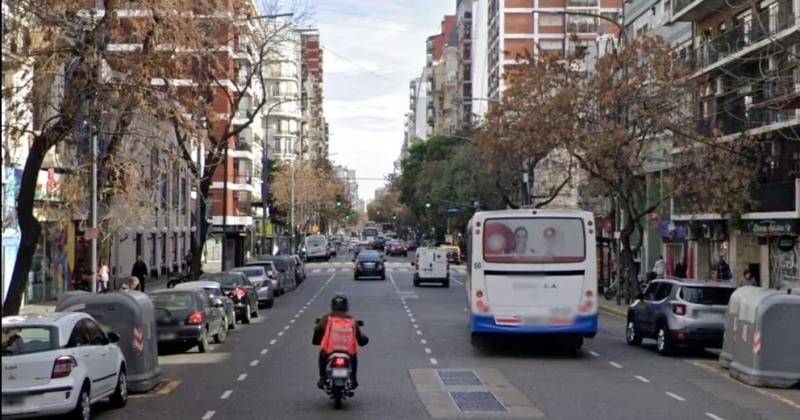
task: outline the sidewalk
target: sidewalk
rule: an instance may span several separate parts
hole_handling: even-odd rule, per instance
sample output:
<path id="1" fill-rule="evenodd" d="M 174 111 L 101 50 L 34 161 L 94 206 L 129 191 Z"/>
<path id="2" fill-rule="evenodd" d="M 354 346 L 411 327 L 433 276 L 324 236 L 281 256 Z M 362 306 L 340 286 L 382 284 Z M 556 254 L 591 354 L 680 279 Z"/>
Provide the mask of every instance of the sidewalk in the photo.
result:
<path id="1" fill-rule="evenodd" d="M 56 300 L 32 304 L 25 304 L 23 308 L 20 309 L 20 315 L 31 315 L 49 313 L 55 312 L 55 308 L 57 304 L 57 300 Z M 166 288 L 166 284 L 169 279 L 165 277 L 161 279 L 148 281 L 145 286 L 145 292 Z"/>
<path id="2" fill-rule="evenodd" d="M 599 301 L 599 309 L 612 315 L 624 318 L 628 316 L 627 315 L 628 305 L 624 303 L 624 299 L 621 305 L 617 305 L 616 298 L 609 301 L 604 298 L 605 297 L 600 296 Z"/>

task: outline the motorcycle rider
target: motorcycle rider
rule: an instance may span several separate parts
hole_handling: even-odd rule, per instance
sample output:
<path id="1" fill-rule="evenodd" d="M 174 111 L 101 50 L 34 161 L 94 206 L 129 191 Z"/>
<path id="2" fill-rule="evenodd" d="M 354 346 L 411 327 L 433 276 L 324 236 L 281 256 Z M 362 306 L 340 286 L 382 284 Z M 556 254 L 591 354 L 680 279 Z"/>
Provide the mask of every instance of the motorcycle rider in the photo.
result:
<path id="1" fill-rule="evenodd" d="M 323 389 L 327 380 L 326 367 L 329 355 L 334 352 L 346 352 L 350 357 L 352 381 L 351 389 L 358 388 L 357 374 L 357 350 L 359 346 L 367 346 L 369 339 L 361 331 L 356 320 L 348 314 L 349 304 L 347 297 L 342 293 L 338 293 L 331 299 L 331 313 L 324 315 L 315 325 L 312 344 L 321 346 L 318 361 L 319 375 L 318 388 Z M 331 328 L 334 322 L 346 330 L 350 329 L 352 332 L 337 331 L 337 341 L 332 340 Z"/>

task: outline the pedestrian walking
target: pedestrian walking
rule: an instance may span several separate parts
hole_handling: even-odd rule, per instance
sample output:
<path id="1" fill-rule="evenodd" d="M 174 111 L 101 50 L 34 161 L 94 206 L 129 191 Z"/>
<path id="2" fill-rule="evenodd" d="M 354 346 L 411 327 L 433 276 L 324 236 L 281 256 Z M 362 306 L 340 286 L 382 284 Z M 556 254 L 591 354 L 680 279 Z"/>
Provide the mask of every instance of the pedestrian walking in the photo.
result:
<path id="1" fill-rule="evenodd" d="M 104 292 L 108 291 L 109 282 L 110 278 L 110 270 L 105 260 L 102 260 L 98 269 L 97 280 L 97 292 Z"/>
<path id="2" fill-rule="evenodd" d="M 666 264 L 663 258 L 663 256 L 659 255 L 659 257 L 655 262 L 653 267 L 653 271 L 656 275 L 657 278 L 662 278 L 664 277 Z"/>
<path id="3" fill-rule="evenodd" d="M 137 257 L 137 260 L 134 264 L 132 270 L 131 275 L 139 280 L 140 291 L 145 292 L 146 277 L 148 273 L 148 268 L 141 255 Z"/>

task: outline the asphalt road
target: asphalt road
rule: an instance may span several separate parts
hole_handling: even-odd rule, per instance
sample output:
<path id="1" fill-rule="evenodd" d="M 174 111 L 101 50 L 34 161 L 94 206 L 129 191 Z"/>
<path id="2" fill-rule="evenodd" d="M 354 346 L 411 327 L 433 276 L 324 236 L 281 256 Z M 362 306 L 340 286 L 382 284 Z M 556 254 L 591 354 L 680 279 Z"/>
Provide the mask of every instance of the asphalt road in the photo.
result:
<path id="1" fill-rule="evenodd" d="M 125 410 L 112 410 L 103 405 L 96 406 L 98 419 L 120 419 L 423 419 L 432 417 L 586 419 L 800 419 L 800 390 L 778 391 L 750 388 L 719 372 L 714 354 L 702 351 L 661 358 L 650 344 L 635 348 L 624 344 L 624 320 L 602 312 L 600 333 L 576 353 L 561 353 L 545 343 L 507 341 L 479 350 L 471 347 L 467 332 L 463 267 L 454 268 L 450 289 L 436 286 L 413 288 L 411 258 L 390 258 L 386 280 L 353 280 L 350 260 L 343 258 L 330 263 L 312 263 L 307 266 L 308 279 L 296 290 L 278 299 L 273 309 L 263 309 L 253 324 L 231 331 L 226 342 L 204 355 L 191 348 L 188 352 L 160 356 L 164 382 L 154 393 L 133 396 Z M 352 314 L 366 322 L 364 329 L 371 343 L 359 352 L 359 388 L 342 410 L 335 410 L 327 396 L 316 388 L 318 348 L 311 345 L 312 322 L 327 311 L 331 297 L 339 291 L 349 295 Z M 450 372 L 458 377 L 454 383 L 443 380 Z M 457 399 L 464 409 L 505 411 L 458 411 Z"/>

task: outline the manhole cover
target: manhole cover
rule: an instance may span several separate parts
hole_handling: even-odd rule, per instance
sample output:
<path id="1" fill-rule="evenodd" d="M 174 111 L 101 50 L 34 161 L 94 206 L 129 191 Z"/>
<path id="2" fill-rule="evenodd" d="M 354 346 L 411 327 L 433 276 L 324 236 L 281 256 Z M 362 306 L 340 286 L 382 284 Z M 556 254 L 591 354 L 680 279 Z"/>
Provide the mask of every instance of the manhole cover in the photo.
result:
<path id="1" fill-rule="evenodd" d="M 438 370 L 437 372 L 442 382 L 446 386 L 458 386 L 481 385 L 480 379 L 470 370 Z"/>
<path id="2" fill-rule="evenodd" d="M 508 411 L 504 407 L 491 392 L 486 391 L 468 392 L 461 391 L 455 392 L 450 392 L 451 396 L 461 412 L 504 412 Z"/>

